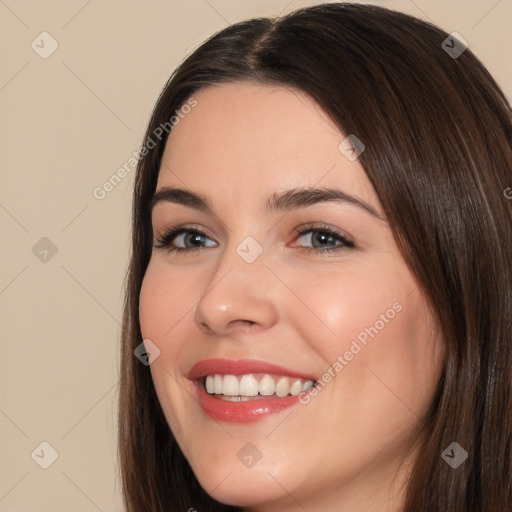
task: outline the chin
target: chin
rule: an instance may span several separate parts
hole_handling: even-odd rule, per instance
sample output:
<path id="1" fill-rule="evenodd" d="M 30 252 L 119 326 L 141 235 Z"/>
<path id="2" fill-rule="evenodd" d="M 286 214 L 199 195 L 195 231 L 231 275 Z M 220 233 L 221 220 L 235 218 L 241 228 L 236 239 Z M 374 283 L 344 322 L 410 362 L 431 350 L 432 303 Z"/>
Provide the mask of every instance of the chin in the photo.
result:
<path id="1" fill-rule="evenodd" d="M 256 506 L 279 499 L 283 490 L 263 468 L 236 468 L 229 464 L 225 464 L 209 470 L 192 468 L 204 490 L 214 499 L 224 504 L 235 506 L 248 507 L 252 507 Z"/>

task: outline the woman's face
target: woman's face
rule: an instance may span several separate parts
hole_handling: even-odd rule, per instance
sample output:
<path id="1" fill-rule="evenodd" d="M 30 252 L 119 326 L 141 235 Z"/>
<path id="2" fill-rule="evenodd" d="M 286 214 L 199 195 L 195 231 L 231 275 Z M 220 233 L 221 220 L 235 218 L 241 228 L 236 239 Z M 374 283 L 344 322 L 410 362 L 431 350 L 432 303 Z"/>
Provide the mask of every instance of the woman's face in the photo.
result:
<path id="1" fill-rule="evenodd" d="M 152 214 L 155 246 L 171 228 L 187 229 L 167 238 L 168 247 L 154 247 L 140 293 L 140 319 L 143 338 L 157 346 L 161 354 L 149 365 L 154 385 L 169 426 L 204 489 L 221 502 L 262 510 L 331 510 L 334 502 L 339 510 L 385 510 L 392 481 L 413 434 L 429 407 L 441 370 L 443 349 L 433 321 L 412 275 L 399 252 L 376 195 L 354 151 L 348 150 L 346 138 L 308 96 L 294 89 L 265 85 L 231 83 L 207 87 L 194 95 L 197 105 L 172 129 L 163 156 Z M 319 188 L 318 194 L 301 190 Z"/>

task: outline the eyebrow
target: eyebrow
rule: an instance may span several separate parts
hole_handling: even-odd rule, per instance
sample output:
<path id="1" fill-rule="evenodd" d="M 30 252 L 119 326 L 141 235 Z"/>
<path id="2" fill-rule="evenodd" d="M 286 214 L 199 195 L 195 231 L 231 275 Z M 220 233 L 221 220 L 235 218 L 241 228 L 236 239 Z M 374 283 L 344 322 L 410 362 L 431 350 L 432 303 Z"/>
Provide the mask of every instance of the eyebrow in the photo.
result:
<path id="1" fill-rule="evenodd" d="M 350 204 L 358 207 L 380 220 L 384 220 L 383 216 L 376 211 L 372 206 L 338 189 L 328 188 L 296 188 L 271 195 L 267 200 L 265 207 L 266 212 L 273 213 L 303 208 L 321 203 L 335 203 Z M 150 212 L 158 203 L 167 202 L 178 204 L 196 209 L 203 212 L 215 215 L 213 208 L 207 197 L 201 194 L 182 189 L 169 187 L 163 187 L 155 193 L 150 202 Z"/>

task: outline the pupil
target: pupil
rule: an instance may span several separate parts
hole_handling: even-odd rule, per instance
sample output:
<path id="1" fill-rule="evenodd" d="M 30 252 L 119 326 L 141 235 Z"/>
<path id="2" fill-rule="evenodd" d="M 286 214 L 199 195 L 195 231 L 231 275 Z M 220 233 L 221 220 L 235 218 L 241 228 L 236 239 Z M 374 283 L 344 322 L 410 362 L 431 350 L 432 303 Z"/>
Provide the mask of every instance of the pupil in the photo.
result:
<path id="1" fill-rule="evenodd" d="M 317 232 L 317 239 L 321 238 L 320 239 L 320 243 L 322 244 L 322 243 L 324 244 L 328 242 L 332 242 L 332 235 L 329 234 L 324 232 Z"/>
<path id="2" fill-rule="evenodd" d="M 201 241 L 202 235 L 198 233 L 195 233 L 191 235 L 191 240 L 193 244 L 196 244 L 197 241 L 200 245 Z"/>

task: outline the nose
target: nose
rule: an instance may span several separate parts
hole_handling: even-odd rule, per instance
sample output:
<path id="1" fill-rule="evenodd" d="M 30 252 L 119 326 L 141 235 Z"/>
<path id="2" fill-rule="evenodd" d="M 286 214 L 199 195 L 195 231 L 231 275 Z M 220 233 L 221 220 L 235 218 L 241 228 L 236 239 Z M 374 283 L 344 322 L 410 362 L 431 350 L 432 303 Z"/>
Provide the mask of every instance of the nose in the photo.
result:
<path id="1" fill-rule="evenodd" d="M 255 333 L 272 327 L 277 320 L 277 307 L 273 290 L 277 289 L 278 281 L 265 264 L 264 253 L 254 262 L 248 263 L 232 248 L 226 248 L 225 252 L 220 258 L 218 265 L 207 283 L 201 296 L 195 307 L 194 320 L 199 329 L 207 334 L 225 337 L 239 333 Z"/>

